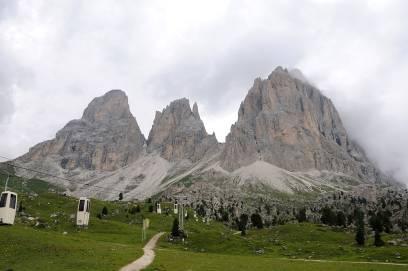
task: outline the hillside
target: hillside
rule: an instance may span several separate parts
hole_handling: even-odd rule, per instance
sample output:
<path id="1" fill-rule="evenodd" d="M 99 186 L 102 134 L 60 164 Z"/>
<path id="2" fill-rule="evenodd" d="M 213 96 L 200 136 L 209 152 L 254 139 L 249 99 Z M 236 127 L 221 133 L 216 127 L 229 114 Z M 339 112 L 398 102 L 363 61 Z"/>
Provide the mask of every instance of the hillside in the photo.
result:
<path id="1" fill-rule="evenodd" d="M 147 233 L 147 239 L 158 231 L 166 230 L 171 227 L 171 217 L 157 217 L 148 211 L 148 205 L 140 204 L 141 212 L 131 214 L 129 209 L 137 205 L 126 202 L 109 202 L 92 199 L 91 204 L 91 214 L 90 225 L 88 229 L 77 229 L 74 225 L 75 214 L 77 206 L 77 199 L 55 192 L 59 189 L 41 180 L 23 180 L 19 178 L 11 178 L 10 183 L 10 190 L 18 192 L 18 205 L 21 211 L 17 214 L 15 226 L 0 226 L 0 243 L 5 244 L 0 247 L 0 270 L 116 270 L 142 255 L 141 226 L 142 216 L 151 218 L 151 227 Z M 109 213 L 100 220 L 97 216 L 105 205 Z M 2 175 L 0 184 L 3 188 L 5 179 Z"/>
<path id="2" fill-rule="evenodd" d="M 92 200 L 91 209 L 91 221 L 88 229 L 80 230 L 75 228 L 73 216 L 77 203 L 76 199 L 57 193 L 59 189 L 40 180 L 25 180 L 13 177 L 10 182 L 11 190 L 19 192 L 19 212 L 14 226 L 0 226 L 0 240 L 4 245 L 0 249 L 0 270 L 116 270 L 137 258 L 141 253 L 141 217 L 147 217 L 151 220 L 148 238 L 159 231 L 170 231 L 174 215 L 158 215 L 149 211 L 150 203 Z M 157 257 L 149 270 L 190 270 L 193 266 L 195 270 L 247 270 L 251 266 L 256 266 L 263 270 L 269 266 L 279 264 L 283 270 L 319 270 L 343 270 L 348 267 L 357 270 L 406 270 L 406 265 L 390 265 L 391 263 L 408 264 L 408 247 L 403 242 L 398 245 L 387 244 L 383 247 L 372 246 L 372 236 L 368 235 L 367 244 L 361 248 L 355 245 L 353 230 L 306 223 L 292 223 L 260 229 L 249 226 L 246 236 L 241 236 L 239 231 L 218 221 L 202 217 L 194 218 L 192 209 L 188 209 L 189 216 L 185 221 L 185 227 L 188 237 L 184 244 L 177 242 L 169 242 L 163 237 L 157 250 Z M 383 234 L 383 240 L 408 240 L 401 234 Z M 98 218 L 104 206 L 108 208 L 108 215 Z M 173 204 L 162 202 L 162 209 L 171 208 Z M 130 211 L 137 205 L 141 207 L 141 212 Z M 4 184 L 4 176 L 1 176 L 0 186 Z M 375 264 L 381 262 L 388 264 Z"/>

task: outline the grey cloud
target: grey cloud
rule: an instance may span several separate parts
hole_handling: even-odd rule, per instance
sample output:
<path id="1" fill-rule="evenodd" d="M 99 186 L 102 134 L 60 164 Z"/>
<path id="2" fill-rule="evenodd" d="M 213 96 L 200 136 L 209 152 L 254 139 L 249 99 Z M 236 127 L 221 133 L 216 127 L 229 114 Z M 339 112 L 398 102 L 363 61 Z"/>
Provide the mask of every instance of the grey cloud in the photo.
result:
<path id="1" fill-rule="evenodd" d="M 229 118 L 227 123 L 220 122 L 226 114 L 236 116 L 239 105 L 256 77 L 265 77 L 278 65 L 290 68 L 297 67 L 335 103 L 350 133 L 366 150 L 369 156 L 385 170 L 394 172 L 402 180 L 408 180 L 408 127 L 407 90 L 408 59 L 407 48 L 408 35 L 405 29 L 408 20 L 404 13 L 408 9 L 406 1 L 228 1 L 184 2 L 122 1 L 103 0 L 95 1 L 57 1 L 53 2 L 0 0 L 0 124 L 5 132 L 0 143 L 0 149 L 13 156 L 21 155 L 30 146 L 52 136 L 66 121 L 80 116 L 87 103 L 93 98 L 112 88 L 123 88 L 128 94 L 132 110 L 145 134 L 149 133 L 155 110 L 159 110 L 175 98 L 186 97 L 198 103 L 203 119 L 213 120 L 212 127 L 218 136 L 226 133 L 233 120 Z"/>
<path id="2" fill-rule="evenodd" d="M 253 33 L 243 37 L 235 42 L 241 46 L 239 46 L 227 49 L 220 53 L 213 48 L 207 48 L 215 52 L 209 57 L 201 52 L 191 52 L 187 55 L 183 54 L 174 62 L 162 68 L 147 84 L 152 90 L 154 96 L 160 99 L 168 100 L 177 97 L 194 97 L 211 110 L 215 112 L 221 112 L 225 106 L 233 100 L 241 102 L 251 86 L 254 79 L 260 76 L 267 76 L 277 65 L 293 66 L 302 54 L 302 49 L 293 45 L 295 43 L 294 38 L 290 38 L 280 41 L 272 38 L 262 39 Z M 283 52 L 278 54 L 275 52 Z"/>

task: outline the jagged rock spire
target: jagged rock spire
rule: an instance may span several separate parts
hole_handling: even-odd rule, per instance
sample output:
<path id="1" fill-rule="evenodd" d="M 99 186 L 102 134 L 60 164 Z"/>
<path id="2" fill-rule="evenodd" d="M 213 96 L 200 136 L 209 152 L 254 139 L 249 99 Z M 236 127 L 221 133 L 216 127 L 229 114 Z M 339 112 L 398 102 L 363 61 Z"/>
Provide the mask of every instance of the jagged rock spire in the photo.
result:
<path id="1" fill-rule="evenodd" d="M 200 159 L 210 150 L 218 147 L 218 143 L 215 137 L 207 134 L 203 123 L 200 117 L 197 104 L 194 103 L 192 111 L 188 99 L 184 98 L 172 102 L 161 112 L 157 112 L 154 121 L 153 125 L 148 138 L 148 151 L 159 151 L 162 157 L 168 160 L 172 160 L 188 159 L 194 162 Z"/>

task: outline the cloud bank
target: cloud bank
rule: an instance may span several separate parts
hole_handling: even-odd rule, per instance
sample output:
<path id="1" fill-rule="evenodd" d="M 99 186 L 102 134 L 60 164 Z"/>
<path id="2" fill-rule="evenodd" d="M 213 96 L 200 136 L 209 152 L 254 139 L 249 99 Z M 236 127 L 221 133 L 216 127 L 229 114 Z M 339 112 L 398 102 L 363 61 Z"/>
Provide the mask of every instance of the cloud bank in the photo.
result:
<path id="1" fill-rule="evenodd" d="M 23 154 L 34 144 L 54 136 L 57 130 L 70 120 L 81 116 L 82 111 L 91 100 L 111 89 L 121 88 L 127 92 L 132 111 L 146 136 L 151 128 L 155 110 L 161 110 L 173 99 L 184 97 L 197 101 L 208 132 L 215 131 L 218 139 L 223 141 L 232 123 L 236 121 L 238 108 L 256 77 L 265 77 L 278 65 L 298 68 L 335 103 L 350 134 L 364 147 L 368 154 L 383 170 L 393 172 L 400 180 L 408 182 L 408 120 L 407 93 L 408 56 L 407 52 L 408 33 L 404 28 L 408 22 L 406 1 L 322 1 L 316 0 L 294 1 L 121 1 L 106 0 L 80 1 L 0 0 L 0 129 L 0 154 L 13 157 Z"/>

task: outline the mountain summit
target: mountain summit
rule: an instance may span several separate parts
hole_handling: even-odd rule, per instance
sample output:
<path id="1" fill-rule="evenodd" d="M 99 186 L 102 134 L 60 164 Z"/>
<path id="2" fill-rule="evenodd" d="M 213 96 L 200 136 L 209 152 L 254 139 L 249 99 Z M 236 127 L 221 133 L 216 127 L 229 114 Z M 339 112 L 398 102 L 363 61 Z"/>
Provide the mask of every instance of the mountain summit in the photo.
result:
<path id="1" fill-rule="evenodd" d="M 28 162 L 33 162 L 43 168 L 54 168 L 50 163 L 58 163 L 62 170 L 72 170 L 79 169 L 112 171 L 122 167 L 136 160 L 142 152 L 145 140 L 134 117 L 130 111 L 126 94 L 120 90 L 113 90 L 100 97 L 95 98 L 88 106 L 85 110 L 81 119 L 71 121 L 61 130 L 57 133 L 55 138 L 39 144 L 31 148 L 29 152 L 18 160 Z"/>
<path id="2" fill-rule="evenodd" d="M 147 141 L 143 136 L 135 119 L 130 111 L 126 94 L 120 90 L 113 90 L 93 100 L 85 110 L 81 119 L 71 121 L 57 133 L 55 138 L 36 145 L 15 161 L 28 167 L 39 168 L 53 174 L 71 179 L 75 185 L 68 181 L 61 184 L 74 193 L 108 199 L 116 198 L 111 189 L 122 191 L 127 199 L 142 199 L 162 192 L 170 197 L 179 192 L 189 196 L 206 195 L 223 197 L 227 194 L 236 197 L 253 197 L 268 196 L 271 190 L 288 193 L 326 191 L 352 189 L 359 186 L 391 183 L 392 179 L 382 174 L 366 156 L 361 148 L 350 139 L 332 102 L 306 80 L 300 71 L 289 71 L 278 66 L 266 79 L 257 78 L 238 110 L 238 120 L 231 128 L 224 144 L 218 143 L 216 137 L 207 133 L 196 103 L 191 108 L 189 100 L 184 98 L 173 101 L 161 111 L 157 111 Z M 18 174 L 33 177 L 32 173 L 18 170 Z M 46 176 L 39 176 L 55 183 L 62 182 Z"/>
<path id="3" fill-rule="evenodd" d="M 224 168 L 231 171 L 259 160 L 267 162 L 290 171 L 306 171 L 312 169 L 333 171 L 342 173 L 366 180 L 378 181 L 381 177 L 379 172 L 367 158 L 362 150 L 349 138 L 338 113 L 332 102 L 317 89 L 303 80 L 291 75 L 288 71 L 278 67 L 270 74 L 266 80 L 256 79 L 240 107 L 238 114 L 238 121 L 232 126 L 231 131 L 226 139 L 225 147 L 222 153 L 221 164 Z"/>
<path id="4" fill-rule="evenodd" d="M 172 102 L 161 112 L 157 111 L 151 131 L 148 138 L 148 148 L 150 151 L 157 150 L 160 152 L 162 157 L 170 161 L 184 159 L 188 159 L 195 163 L 199 160 L 209 151 L 217 149 L 218 143 L 214 135 L 208 135 L 199 114 L 197 104 L 194 103 L 192 111 L 188 99 L 183 98 Z"/>

